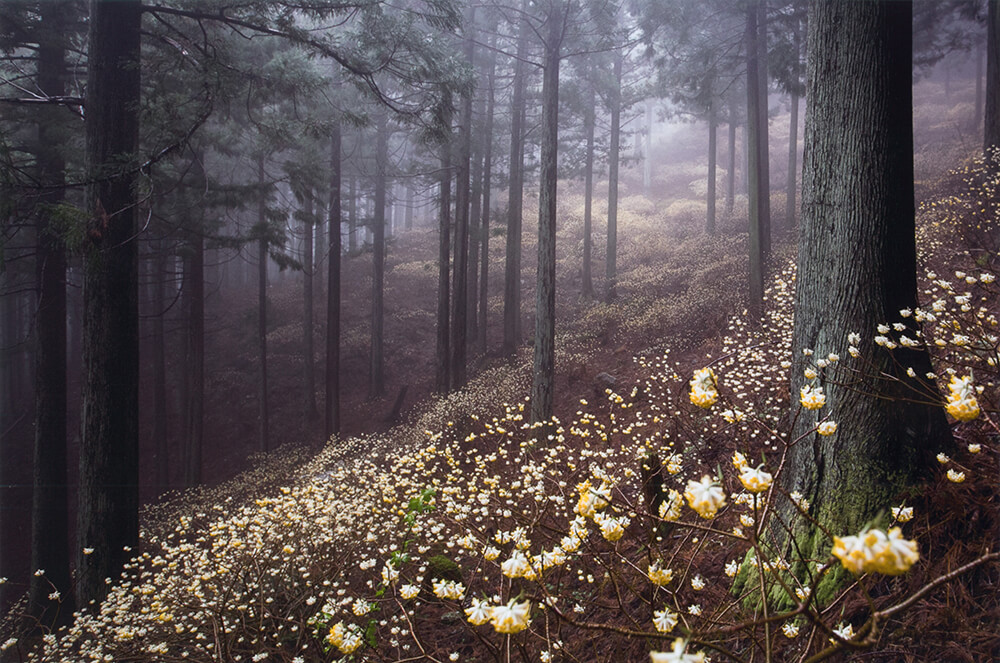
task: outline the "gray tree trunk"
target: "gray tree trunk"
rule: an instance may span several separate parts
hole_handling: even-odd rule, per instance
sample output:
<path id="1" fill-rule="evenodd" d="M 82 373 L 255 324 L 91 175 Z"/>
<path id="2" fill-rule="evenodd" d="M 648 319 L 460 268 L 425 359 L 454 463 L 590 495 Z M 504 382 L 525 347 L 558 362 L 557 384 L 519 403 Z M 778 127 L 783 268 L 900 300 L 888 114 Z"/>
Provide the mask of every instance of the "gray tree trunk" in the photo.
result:
<path id="1" fill-rule="evenodd" d="M 533 374 L 531 397 L 531 422 L 541 422 L 552 418 L 554 398 L 556 220 L 558 163 L 558 119 L 560 55 L 562 34 L 562 2 L 553 0 L 548 17 L 549 31 L 545 44 L 542 97 L 543 104 L 542 113 L 541 158 L 537 272 Z"/>
<path id="2" fill-rule="evenodd" d="M 606 251 L 606 300 L 610 302 L 616 298 L 617 264 L 617 223 L 620 149 L 621 113 L 621 79 L 623 63 L 623 54 L 619 50 L 614 57 L 612 89 L 610 96 L 610 135 L 609 158 L 609 182 Z"/>
<path id="3" fill-rule="evenodd" d="M 492 157 L 495 102 L 495 81 L 496 59 L 495 54 L 491 50 L 488 80 L 488 96 L 485 127 L 483 138 L 485 146 L 483 157 L 483 187 L 481 237 L 482 242 L 479 286 L 478 343 L 480 353 L 485 355 L 487 351 L 489 262 L 489 246 L 492 181 Z"/>
<path id="4" fill-rule="evenodd" d="M 505 267 L 503 355 L 509 357 L 514 355 L 521 343 L 521 240 L 523 192 L 523 144 L 522 125 L 525 108 L 525 93 L 526 77 L 524 59 L 526 54 L 529 31 L 526 21 L 522 20 L 519 31 L 511 107 L 511 132 L 508 209 Z M 526 11 L 527 1 L 522 0 L 522 12 Z"/>
<path id="5" fill-rule="evenodd" d="M 342 164 L 341 159 L 341 128 L 338 121 L 332 128 L 331 141 L 331 157 L 328 216 L 329 232 L 329 245 L 327 301 L 326 358 L 325 369 L 325 433 L 327 438 L 340 433 L 340 346 L 341 324 L 341 179 Z"/>
<path id="6" fill-rule="evenodd" d="M 984 152 L 993 147 L 1000 146 L 1000 0 L 988 0 L 987 24 L 985 105 L 984 118 Z"/>
<path id="7" fill-rule="evenodd" d="M 803 349 L 813 349 L 817 358 L 846 348 L 848 334 L 858 332 L 864 340 L 861 349 L 874 372 L 883 371 L 900 381 L 872 379 L 848 387 L 825 381 L 826 403 L 822 413 L 838 423 L 838 432 L 831 436 L 808 435 L 790 450 L 783 481 L 786 490 L 799 490 L 812 504 L 811 515 L 833 535 L 854 534 L 880 511 L 888 509 L 950 436 L 942 407 L 917 403 L 905 398 L 912 383 L 903 370 L 909 365 L 921 376 L 931 368 L 926 350 L 895 350 L 895 358 L 871 342 L 877 324 L 901 321 L 898 311 L 916 305 L 916 265 L 914 212 L 911 73 L 911 3 L 891 1 L 854 3 L 826 0 L 811 4 L 809 22 L 808 97 L 811 101 L 806 130 L 791 391 L 794 397 L 805 383 Z M 830 542 L 818 530 L 804 527 L 795 531 L 799 559 L 827 556 Z M 804 410 L 798 416 L 793 438 L 805 434 L 815 425 L 816 415 Z M 875 397 L 875 393 L 896 398 L 888 401 Z"/>
<path id="8" fill-rule="evenodd" d="M 386 247 L 385 242 L 385 222 L 386 196 L 388 161 L 388 118 L 383 110 L 376 121 L 376 172 L 374 197 L 373 230 L 373 275 L 372 298 L 372 319 L 370 345 L 369 397 L 373 399 L 383 396 L 385 391 L 384 366 L 384 284 Z"/>
<path id="9" fill-rule="evenodd" d="M 456 390 L 465 386 L 467 374 L 466 360 L 467 356 L 468 313 L 469 298 L 468 278 L 470 210 L 471 196 L 471 176 L 472 110 L 473 92 L 470 88 L 462 96 L 462 109 L 458 139 L 458 161 L 456 173 L 456 195 L 454 260 L 452 274 L 453 284 L 451 296 L 450 348 L 451 352 L 449 390 Z M 473 40 L 474 8 L 470 6 L 467 15 L 467 33 L 465 43 L 465 56 L 469 62 L 473 62 L 474 55 Z"/>
<path id="10" fill-rule="evenodd" d="M 752 2 L 747 9 L 745 40 L 747 59 L 747 128 L 749 233 L 750 237 L 749 276 L 749 303 L 752 314 L 756 317 L 761 316 L 763 306 L 764 272 L 768 229 L 764 173 L 762 164 L 761 107 L 759 75 L 760 77 L 758 45 L 758 6 Z"/>
<path id="11" fill-rule="evenodd" d="M 319 418 L 315 395 L 314 311 L 314 235 L 315 205 L 313 190 L 309 186 L 305 196 L 305 208 L 306 220 L 304 224 L 303 259 L 303 382 L 304 389 L 303 412 L 307 426 Z"/>
<path id="12" fill-rule="evenodd" d="M 593 174 L 595 143 L 596 107 L 596 90 L 594 84 L 590 83 L 587 106 L 584 112 L 584 125 L 586 145 L 585 160 L 585 188 L 583 242 L 581 295 L 586 299 L 591 299 L 594 295 L 592 272 L 592 211 L 593 189 Z"/>
<path id="13" fill-rule="evenodd" d="M 716 230 L 716 181 L 717 159 L 717 131 L 718 125 L 714 99 L 712 100 L 709 110 L 709 134 L 708 159 L 707 209 L 705 230 L 707 234 L 714 234 Z"/>
<path id="14" fill-rule="evenodd" d="M 270 450 L 267 356 L 267 294 L 268 272 L 268 241 L 266 235 L 266 194 L 264 190 L 264 156 L 259 156 L 258 161 L 258 185 L 260 189 L 260 198 L 258 202 L 258 219 L 257 223 L 261 233 L 258 243 L 258 325 L 257 329 L 258 343 L 258 365 L 259 369 L 258 386 L 258 451 L 265 452 Z"/>
<path id="15" fill-rule="evenodd" d="M 185 390 L 184 483 L 188 488 L 202 483 L 202 456 L 204 432 L 204 369 L 205 355 L 204 344 L 205 304 L 204 273 L 204 238 L 200 227 L 190 230 L 188 240 L 190 253 L 186 261 L 184 281 L 187 326 L 184 369 L 186 381 Z"/>
<path id="16" fill-rule="evenodd" d="M 436 341 L 436 389 L 440 394 L 448 391 L 450 372 L 449 368 L 450 356 L 450 285 L 449 281 L 450 255 L 451 161 L 451 148 L 450 139 L 446 139 L 441 146 L 441 166 L 439 224 L 439 256 Z M 448 130 L 450 136 L 450 126 Z"/>

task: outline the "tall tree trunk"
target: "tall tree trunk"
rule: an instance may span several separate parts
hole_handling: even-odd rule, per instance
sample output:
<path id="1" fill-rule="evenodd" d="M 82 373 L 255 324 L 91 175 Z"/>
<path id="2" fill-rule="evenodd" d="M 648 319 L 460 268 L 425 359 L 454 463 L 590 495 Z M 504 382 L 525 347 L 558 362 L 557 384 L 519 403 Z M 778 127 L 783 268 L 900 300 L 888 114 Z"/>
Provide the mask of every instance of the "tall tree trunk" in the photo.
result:
<path id="1" fill-rule="evenodd" d="M 522 19 L 519 30 L 511 106 L 511 132 L 507 234 L 506 243 L 504 299 L 504 325 L 503 356 L 513 357 L 521 343 L 521 236 L 523 205 L 523 134 L 522 125 L 525 108 L 525 95 L 526 77 L 524 61 L 529 30 L 526 20 Z M 522 13 L 528 6 L 526 0 L 522 0 Z"/>
<path id="2" fill-rule="evenodd" d="M 790 126 L 789 137 L 788 170 L 786 192 L 785 227 L 792 228 L 796 225 L 797 172 L 798 168 L 797 158 L 798 144 L 797 140 L 798 134 L 798 121 L 799 99 L 797 91 L 793 90 L 791 94 Z"/>
<path id="3" fill-rule="evenodd" d="M 450 287 L 449 282 L 450 242 L 451 171 L 450 117 L 447 126 L 448 136 L 441 145 L 441 176 L 440 185 L 438 283 L 436 343 L 436 390 L 441 393 L 447 393 L 449 385 L 450 339 L 449 321 Z"/>
<path id="4" fill-rule="evenodd" d="M 202 483 L 202 459 L 204 424 L 204 363 L 205 359 L 204 342 L 204 239 L 201 227 L 189 231 L 189 254 L 185 271 L 185 290 L 187 326 L 185 362 L 186 388 L 185 423 L 184 484 L 189 487 Z"/>
<path id="5" fill-rule="evenodd" d="M 610 302 L 616 298 L 617 264 L 617 225 L 621 119 L 621 79 L 623 63 L 623 54 L 619 50 L 615 55 L 613 70 L 613 86 L 611 91 L 610 108 L 609 184 L 607 229 L 606 278 L 606 299 Z"/>
<path id="6" fill-rule="evenodd" d="M 86 120 L 88 169 L 92 184 L 88 187 L 89 241 L 84 254 L 84 336 L 83 349 L 84 379 L 78 523 L 77 588 L 80 605 L 104 598 L 108 589 L 105 578 L 116 577 L 138 539 L 138 392 L 139 388 L 136 191 L 137 171 L 134 164 L 139 134 L 141 4 L 137 0 L 91 1 Z"/>
<path id="7" fill-rule="evenodd" d="M 152 390 L 153 394 L 151 434 L 155 457 L 157 495 L 169 489 L 170 479 L 167 402 L 165 329 L 164 320 L 166 309 L 166 275 L 167 255 L 164 240 L 157 240 L 154 248 L 153 269 L 153 302 L 154 314 L 152 320 Z"/>
<path id="8" fill-rule="evenodd" d="M 314 191 L 308 186 L 305 196 L 305 210 L 306 220 L 304 226 L 303 255 L 303 304 L 304 308 L 303 325 L 303 356 L 304 416 L 307 425 L 319 419 L 316 403 L 315 387 L 314 314 L 314 244 L 313 240 L 314 226 Z"/>
<path id="9" fill-rule="evenodd" d="M 483 189 L 481 233 L 481 265 L 480 265 L 478 326 L 479 330 L 478 340 L 480 353 L 485 356 L 487 351 L 489 260 L 489 247 L 492 180 L 492 157 L 495 102 L 495 80 L 496 60 L 495 53 L 491 51 L 488 78 L 488 95 L 485 128 L 483 134 L 484 147 L 483 162 Z"/>
<path id="10" fill-rule="evenodd" d="M 825 0 L 810 5 L 808 71 L 810 111 L 807 116 L 793 350 L 792 395 L 809 382 L 803 375 L 806 347 L 820 357 L 841 348 L 852 331 L 870 340 L 877 323 L 905 322 L 897 312 L 917 304 L 913 173 L 911 63 L 911 3 L 892 1 L 853 3 Z M 818 379 L 827 392 L 822 415 L 838 422 L 838 433 L 825 437 L 810 433 L 818 417 L 805 409 L 798 416 L 792 438 L 805 437 L 790 449 L 783 481 L 786 490 L 798 490 L 813 504 L 811 515 L 824 530 L 836 535 L 855 534 L 879 512 L 888 509 L 950 436 L 941 406 L 922 404 L 911 398 L 915 385 L 901 367 L 911 367 L 921 376 L 931 367 L 926 350 L 897 349 L 892 356 L 869 340 L 861 347 L 870 377 L 846 387 L 842 381 Z M 797 560 L 827 556 L 830 542 L 811 525 L 796 530 Z"/>
<path id="11" fill-rule="evenodd" d="M 707 197 L 706 234 L 714 234 L 716 230 L 716 178 L 717 156 L 717 117 L 715 109 L 715 100 L 710 100 L 709 119 L 708 174 Z"/>
<path id="12" fill-rule="evenodd" d="M 767 29 L 768 23 L 767 0 L 757 0 L 758 21 L 757 26 L 757 53 L 759 94 L 757 98 L 759 106 L 757 117 L 759 124 L 757 148 L 759 169 L 758 185 L 760 189 L 758 198 L 760 213 L 759 217 L 761 229 L 760 237 L 763 259 L 767 261 L 771 251 L 770 177 L 769 158 L 768 81 L 769 83 Z"/>
<path id="13" fill-rule="evenodd" d="M 456 390 L 465 386 L 467 375 L 466 359 L 467 355 L 468 309 L 468 279 L 470 192 L 470 173 L 472 130 L 472 90 L 462 94 L 462 114 L 459 132 L 458 159 L 456 175 L 456 200 L 454 261 L 452 274 L 453 282 L 451 307 L 450 376 L 449 390 Z M 467 61 L 474 62 L 473 34 L 474 6 L 467 11 L 468 20 L 465 54 Z"/>
<path id="14" fill-rule="evenodd" d="M 385 242 L 387 169 L 388 171 L 388 133 L 387 116 L 384 111 L 379 114 L 376 124 L 376 169 L 373 220 L 373 268 L 371 346 L 369 380 L 369 398 L 374 399 L 382 396 L 385 391 L 383 346 L 384 342 L 384 284 L 386 247 Z"/>
<path id="15" fill-rule="evenodd" d="M 759 78 L 758 29 L 757 23 L 759 14 L 757 5 L 755 1 L 747 7 L 745 42 L 747 57 L 747 130 L 749 217 L 750 253 L 749 296 L 750 310 L 756 318 L 762 314 L 763 303 L 765 250 L 766 221 L 765 200 L 761 156 L 761 107 Z"/>
<path id="16" fill-rule="evenodd" d="M 479 264 L 481 247 L 483 175 L 482 156 L 484 140 L 482 135 L 474 133 L 472 138 L 471 185 L 468 275 L 467 320 L 467 342 L 475 344 L 479 335 L 478 300 L 479 292 Z M 485 109 L 485 98 L 480 94 L 475 115 L 483 118 Z"/>
<path id="17" fill-rule="evenodd" d="M 1000 0 L 987 0 L 988 7 L 987 22 L 985 106 L 984 121 L 984 152 L 988 152 L 990 148 L 1000 146 Z"/>
<path id="18" fill-rule="evenodd" d="M 983 74 L 985 54 L 985 50 L 981 43 L 977 46 L 975 55 L 976 61 L 975 77 L 974 118 L 974 125 L 977 133 L 982 125 L 983 115 Z"/>
<path id="19" fill-rule="evenodd" d="M 731 215 L 733 211 L 735 199 L 736 165 L 736 138 L 737 134 L 736 109 L 735 96 L 731 96 L 729 103 L 728 136 L 728 164 L 726 198 L 726 211 L 727 215 Z"/>
<path id="20" fill-rule="evenodd" d="M 592 215 L 594 151 L 595 139 L 596 91 L 595 87 L 591 82 L 588 94 L 587 105 L 584 112 L 584 125 L 586 145 L 585 160 L 585 190 L 582 269 L 582 280 L 581 295 L 586 299 L 592 299 L 594 294 L 592 272 Z"/>
<path id="21" fill-rule="evenodd" d="M 258 417 L 258 451 L 265 452 L 270 450 L 267 357 L 267 292 L 268 270 L 268 243 L 266 229 L 266 201 L 264 163 L 264 156 L 259 156 L 258 161 L 258 185 L 260 189 L 258 207 L 258 225 L 261 235 L 258 241 L 258 329 L 257 327 L 259 360 L 258 395 L 259 408 Z"/>
<path id="22" fill-rule="evenodd" d="M 354 255 L 357 250 L 357 203 L 356 178 L 352 175 L 348 180 L 348 249 L 349 255 Z"/>
<path id="23" fill-rule="evenodd" d="M 66 262 L 65 248 L 54 221 L 55 210 L 51 208 L 64 202 L 65 160 L 61 151 L 60 120 L 62 109 L 52 105 L 38 111 L 38 143 L 37 156 L 38 180 L 47 188 L 41 192 L 36 225 L 37 252 L 36 257 L 37 307 L 35 315 L 35 422 L 31 552 L 32 569 L 46 569 L 45 577 L 31 576 L 28 613 L 35 624 L 51 625 L 60 605 L 47 597 L 54 590 L 59 591 L 67 605 L 73 605 L 70 573 L 67 451 Z M 57 97 L 65 94 L 65 20 L 71 10 L 71 3 L 42 3 L 38 58 L 38 86 L 44 94 Z M 61 616 L 65 621 L 72 611 L 63 609 Z"/>
<path id="24" fill-rule="evenodd" d="M 340 404 L 340 347 L 341 325 L 341 180 L 342 171 L 341 150 L 341 128 L 338 120 L 333 126 L 331 136 L 331 158 L 328 213 L 329 235 L 328 279 L 327 290 L 327 317 L 325 383 L 325 434 L 327 438 L 339 434 L 341 425 Z"/>
<path id="25" fill-rule="evenodd" d="M 652 175 L 652 135 L 654 119 L 654 110 L 652 100 L 647 100 L 645 108 L 645 122 L 644 133 L 645 153 L 643 161 L 643 195 L 648 197 L 651 193 Z"/>
<path id="26" fill-rule="evenodd" d="M 405 218 L 404 227 L 407 231 L 412 230 L 414 217 L 414 207 L 415 203 L 414 198 L 414 189 L 412 183 L 407 183 L 406 188 Z"/>
<path id="27" fill-rule="evenodd" d="M 541 171 L 540 176 L 537 279 L 536 293 L 533 374 L 531 397 L 531 423 L 543 422 L 552 418 L 554 398 L 556 219 L 558 163 L 558 119 L 560 48 L 562 36 L 562 2 L 553 0 L 547 20 L 549 31 L 545 44 L 542 97 Z"/>

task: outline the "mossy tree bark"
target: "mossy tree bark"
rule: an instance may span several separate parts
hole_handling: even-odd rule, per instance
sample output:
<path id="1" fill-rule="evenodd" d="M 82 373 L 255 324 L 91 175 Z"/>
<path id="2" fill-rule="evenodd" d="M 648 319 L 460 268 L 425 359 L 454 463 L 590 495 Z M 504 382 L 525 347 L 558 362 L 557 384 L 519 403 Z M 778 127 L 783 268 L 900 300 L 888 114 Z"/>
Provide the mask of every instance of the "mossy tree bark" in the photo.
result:
<path id="1" fill-rule="evenodd" d="M 79 554 L 77 561 L 77 590 L 81 606 L 102 599 L 109 589 L 104 579 L 116 577 L 138 541 L 138 395 L 139 387 L 136 156 L 139 134 L 141 4 L 137 0 L 93 1 L 90 10 L 86 127 L 87 162 L 90 181 L 87 199 L 90 216 L 84 260 L 84 328 L 83 353 L 84 376 L 79 486 L 78 551 L 92 549 L 92 554 Z"/>
<path id="2" fill-rule="evenodd" d="M 861 350 L 877 375 L 880 370 L 894 379 L 873 379 L 850 387 L 824 382 L 827 399 L 822 414 L 839 423 L 837 434 L 823 437 L 808 432 L 816 425 L 816 415 L 804 409 L 797 417 L 794 436 L 805 435 L 790 452 L 782 484 L 787 491 L 800 491 L 811 503 L 811 517 L 833 534 L 854 534 L 892 504 L 902 490 L 914 484 L 928 459 L 950 436 L 942 408 L 905 400 L 914 387 L 904 370 L 909 365 L 921 376 L 931 368 L 926 350 L 896 351 L 894 358 L 871 341 L 877 324 L 901 321 L 899 310 L 916 305 L 916 268 L 913 178 L 910 3 L 890 1 L 855 3 L 826 0 L 810 5 L 808 98 L 812 100 L 806 126 L 803 192 L 796 299 L 791 393 L 796 396 L 806 383 L 804 349 L 813 349 L 816 357 L 846 350 L 850 332 L 862 335 Z M 795 522 L 796 559 L 828 557 L 830 542 L 785 506 L 780 515 Z M 771 532 L 780 540 L 788 540 L 776 525 Z"/>

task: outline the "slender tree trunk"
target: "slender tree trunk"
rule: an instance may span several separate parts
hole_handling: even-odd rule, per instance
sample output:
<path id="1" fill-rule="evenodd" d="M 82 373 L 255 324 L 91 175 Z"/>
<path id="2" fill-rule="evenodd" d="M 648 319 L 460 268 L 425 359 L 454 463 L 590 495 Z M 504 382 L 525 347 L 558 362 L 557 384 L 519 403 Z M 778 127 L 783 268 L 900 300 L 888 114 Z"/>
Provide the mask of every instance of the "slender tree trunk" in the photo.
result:
<path id="1" fill-rule="evenodd" d="M 186 310 L 187 326 L 185 372 L 187 382 L 186 389 L 185 423 L 184 484 L 189 487 L 202 483 L 202 458 L 204 423 L 204 267 L 204 238 L 200 227 L 189 232 L 189 243 L 190 253 L 185 271 Z"/>
<path id="2" fill-rule="evenodd" d="M 850 381 L 817 379 L 826 390 L 826 404 L 819 416 L 838 422 L 838 432 L 826 437 L 811 433 L 818 416 L 806 410 L 798 414 L 792 438 L 805 435 L 790 451 L 783 479 L 785 490 L 797 490 L 812 503 L 811 517 L 833 535 L 856 533 L 878 513 L 897 503 L 901 489 L 909 487 L 951 436 L 941 407 L 912 398 L 917 382 L 906 376 L 904 367 L 911 367 L 921 376 L 931 367 L 926 350 L 896 349 L 892 356 L 869 340 L 877 323 L 904 322 L 898 312 L 917 303 L 912 140 L 911 41 L 911 3 L 890 1 L 854 3 L 826 0 L 812 3 L 809 18 L 808 96 L 811 110 L 807 116 L 795 315 L 791 392 L 796 395 L 809 382 L 803 375 L 806 347 L 823 356 L 842 347 L 851 331 L 868 339 L 861 347 L 869 378 Z M 797 518 L 795 559 L 823 557 L 829 553 L 829 539 Z M 821 602 L 830 598 L 821 585 L 817 593 Z"/>
<path id="3" fill-rule="evenodd" d="M 481 262 L 478 322 L 479 331 L 478 340 L 480 353 L 485 356 L 487 351 L 489 260 L 489 248 L 492 178 L 492 156 L 495 103 L 495 80 L 496 56 L 491 50 L 488 79 L 488 94 L 485 129 L 483 135 L 484 147 L 483 164 L 483 189 L 481 235 Z"/>
<path id="4" fill-rule="evenodd" d="M 750 255 L 749 296 L 751 313 L 758 318 L 762 313 L 763 302 L 766 223 L 765 216 L 763 174 L 761 160 L 761 107 L 759 77 L 758 30 L 757 22 L 759 14 L 756 2 L 748 4 L 745 39 L 747 58 L 747 132 L 749 215 Z"/>
<path id="5" fill-rule="evenodd" d="M 50 206 L 61 204 L 64 198 L 65 160 L 62 153 L 59 126 L 62 109 L 52 106 L 39 110 L 37 165 L 39 182 L 48 188 L 41 193 L 36 224 L 37 246 L 36 261 L 37 307 L 35 316 L 35 424 L 31 551 L 31 568 L 47 570 L 45 577 L 33 576 L 30 582 L 28 613 L 36 624 L 51 626 L 60 604 L 47 597 L 55 589 L 69 606 L 73 605 L 72 586 L 70 575 L 67 448 L 66 253 Z M 71 10 L 70 3 L 42 3 L 38 58 L 38 87 L 49 96 L 65 95 L 65 19 Z M 64 609 L 60 617 L 66 621 L 72 611 Z"/>
<path id="6" fill-rule="evenodd" d="M 974 125 L 977 133 L 982 125 L 984 111 L 983 110 L 983 75 L 985 55 L 985 50 L 981 42 L 977 47 L 975 56 L 976 60 L 976 67 L 975 74 L 976 78 L 975 85 L 974 112 Z"/>
<path id="7" fill-rule="evenodd" d="M 384 342 L 384 301 L 385 247 L 386 197 L 388 158 L 388 134 L 387 115 L 381 111 L 377 120 L 376 147 L 376 172 L 374 198 L 373 229 L 373 270 L 371 346 L 369 381 L 369 398 L 373 399 L 383 396 L 385 391 L 383 346 Z"/>
<path id="8" fill-rule="evenodd" d="M 615 55 L 610 106 L 609 188 L 608 201 L 606 274 L 606 299 L 610 302 L 616 298 L 617 264 L 617 225 L 621 118 L 621 79 L 623 63 L 623 55 L 619 50 Z"/>
<path id="9" fill-rule="evenodd" d="M 467 316 L 467 341 L 471 344 L 475 344 L 479 335 L 478 302 L 480 269 L 479 264 L 481 247 L 483 175 L 482 156 L 484 139 L 482 135 L 474 133 L 472 138 L 471 187 L 469 246 Z M 476 115 L 480 118 L 484 116 L 485 99 L 481 94 L 477 102 Z"/>
<path id="10" fill-rule="evenodd" d="M 592 83 L 589 90 L 587 106 L 584 113 L 584 125 L 586 145 L 585 162 L 585 189 L 584 212 L 582 276 L 582 283 L 581 294 L 586 299 L 592 299 L 594 294 L 592 272 L 592 215 L 595 130 L 596 90 Z"/>
<path id="11" fill-rule="evenodd" d="M 116 577 L 138 539 L 138 393 L 139 389 L 136 190 L 135 156 L 138 148 L 139 129 L 141 4 L 135 0 L 91 1 L 86 122 L 88 168 L 92 184 L 88 191 L 88 242 L 84 257 L 84 386 L 79 487 L 77 585 L 80 606 L 102 599 L 109 590 L 104 578 Z"/>
<path id="12" fill-rule="evenodd" d="M 456 177 L 456 200 L 454 261 L 452 274 L 453 284 L 451 317 L 450 366 L 450 391 L 459 389 L 466 385 L 467 372 L 468 292 L 469 232 L 470 196 L 470 173 L 472 130 L 472 90 L 462 95 L 462 111 Z M 474 18 L 474 7 L 468 10 L 468 23 L 465 54 L 467 61 L 473 62 L 474 54 L 472 29 Z"/>
<path id="13" fill-rule="evenodd" d="M 799 99 L 798 92 L 793 90 L 791 97 L 790 126 L 789 138 L 788 169 L 786 196 L 785 225 L 788 229 L 796 226 L 797 194 L 797 189 L 796 185 L 798 165 L 797 160 L 798 142 L 797 144 Z"/>
<path id="14" fill-rule="evenodd" d="M 503 356 L 513 357 L 521 343 L 521 236 L 523 205 L 523 144 L 522 125 L 525 106 L 525 93 L 526 77 L 524 61 L 527 47 L 528 29 L 526 21 L 522 20 L 519 33 L 512 93 L 511 118 L 510 172 L 508 204 L 508 222 L 506 244 L 504 301 L 504 329 Z M 527 0 L 522 0 L 522 12 L 527 8 Z"/>
<path id="15" fill-rule="evenodd" d="M 437 313 L 436 362 L 436 390 L 441 393 L 447 393 L 449 384 L 450 340 L 449 321 L 450 288 L 449 284 L 450 242 L 451 172 L 451 148 L 450 139 L 446 138 L 441 146 L 441 170 L 439 224 L 439 260 Z M 448 131 L 450 136 L 450 125 Z"/>
<path id="16" fill-rule="evenodd" d="M 643 161 L 643 195 L 648 197 L 651 193 L 652 175 L 652 136 L 654 117 L 654 112 L 652 100 L 647 100 L 645 108 L 645 129 L 644 133 L 645 153 Z M 618 84 L 620 87 L 620 79 Z"/>
<path id="17" fill-rule="evenodd" d="M 714 234 L 716 230 L 716 178 L 717 156 L 717 119 L 714 100 L 710 101 L 709 116 L 708 174 L 707 201 L 706 233 Z"/>
<path id="18" fill-rule="evenodd" d="M 264 156 L 259 156 L 258 161 L 258 185 L 260 189 L 260 199 L 258 203 L 258 224 L 261 234 L 258 244 L 258 330 L 259 371 L 258 384 L 259 416 L 258 421 L 258 451 L 265 452 L 270 451 L 269 428 L 269 414 L 267 374 L 267 298 L 268 264 L 268 242 L 266 234 L 266 194 L 264 190 Z"/>
<path id="19" fill-rule="evenodd" d="M 340 347 L 341 325 L 341 187 L 342 164 L 341 159 L 341 128 L 339 121 L 332 127 L 331 140 L 331 157 L 328 216 L 329 230 L 329 243 L 327 303 L 326 358 L 325 375 L 325 433 L 327 438 L 340 433 Z"/>
<path id="20" fill-rule="evenodd" d="M 414 217 L 414 207 L 415 203 L 414 198 L 414 191 L 412 183 L 407 183 L 406 188 L 406 196 L 405 217 L 404 226 L 407 231 L 412 230 Z"/>
<path id="21" fill-rule="evenodd" d="M 310 186 L 305 193 L 305 207 L 306 221 L 304 225 L 303 255 L 303 304 L 304 308 L 303 327 L 303 369 L 304 399 L 304 416 L 307 426 L 319 418 L 315 395 L 315 373 L 314 328 L 314 244 L 313 240 L 314 224 L 314 193 Z"/>
<path id="22" fill-rule="evenodd" d="M 562 2 L 554 1 L 548 14 L 549 31 L 545 46 L 542 97 L 543 104 L 542 115 L 541 160 L 538 241 L 538 248 L 533 375 L 531 398 L 531 423 L 547 421 L 552 417 L 554 400 L 556 220 L 558 161 L 558 121 L 560 46 L 562 37 Z"/>
<path id="23" fill-rule="evenodd" d="M 357 205 L 356 178 L 352 175 L 348 180 L 348 249 L 349 255 L 354 255 L 357 250 Z"/>
<path id="24" fill-rule="evenodd" d="M 986 73 L 984 127 L 984 153 L 993 147 L 1000 146 L 1000 0 L 987 0 L 988 8 L 987 16 Z"/>
<path id="25" fill-rule="evenodd" d="M 164 320 L 166 308 L 166 249 L 164 240 L 158 240 L 154 248 L 153 269 L 153 300 L 154 314 L 152 320 L 152 389 L 153 393 L 152 416 L 152 446 L 155 450 L 156 482 L 158 494 L 169 489 L 170 477 L 168 430 L 166 371 L 166 356 Z"/>
<path id="26" fill-rule="evenodd" d="M 729 140 L 728 145 L 729 150 L 728 157 L 727 187 L 726 190 L 726 211 L 727 215 L 731 215 L 733 211 L 735 199 L 736 163 L 736 140 L 737 130 L 735 97 L 731 96 L 729 104 L 728 136 Z"/>

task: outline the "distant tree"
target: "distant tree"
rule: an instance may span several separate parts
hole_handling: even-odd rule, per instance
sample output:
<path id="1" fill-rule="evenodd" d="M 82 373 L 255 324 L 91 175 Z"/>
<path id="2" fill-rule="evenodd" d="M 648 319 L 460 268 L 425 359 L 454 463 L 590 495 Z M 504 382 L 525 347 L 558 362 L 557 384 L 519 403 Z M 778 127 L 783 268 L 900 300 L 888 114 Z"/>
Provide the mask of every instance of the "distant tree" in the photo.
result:
<path id="1" fill-rule="evenodd" d="M 799 491 L 813 505 L 810 512 L 817 525 L 793 531 L 796 560 L 814 559 L 828 554 L 818 529 L 835 534 L 858 531 L 912 483 L 950 434 L 941 407 L 912 400 L 913 390 L 927 389 L 905 372 L 908 366 L 920 377 L 931 369 L 926 349 L 897 348 L 892 355 L 870 341 L 877 324 L 899 322 L 913 324 L 898 313 L 917 304 L 913 171 L 911 67 L 911 2 L 886 1 L 857 3 L 823 0 L 810 5 L 808 44 L 808 96 L 811 102 L 806 128 L 802 210 L 796 288 L 791 394 L 796 397 L 808 382 L 802 371 L 810 360 L 802 351 L 810 349 L 818 359 L 845 347 L 852 332 L 862 336 L 860 349 L 875 370 L 867 382 L 844 385 L 822 380 L 827 397 L 823 415 L 838 423 L 837 433 L 828 437 L 812 433 L 817 418 L 804 409 L 797 417 L 793 437 L 804 436 L 789 452 L 783 475 L 785 491 Z M 783 532 L 771 532 L 780 540 L 788 540 Z"/>
<path id="2" fill-rule="evenodd" d="M 340 348 L 341 326 L 341 271 L 342 249 L 341 229 L 342 221 L 341 208 L 342 204 L 341 187 L 342 180 L 341 129 L 339 117 L 331 125 L 328 216 L 329 248 L 327 294 L 327 313 L 325 377 L 325 405 L 324 409 L 325 433 L 327 438 L 339 434 L 341 425 L 340 402 Z"/>
<path id="3" fill-rule="evenodd" d="M 385 392 L 384 363 L 384 285 L 386 246 L 385 239 L 386 213 L 386 194 L 389 163 L 388 145 L 389 137 L 388 114 L 384 111 L 379 111 L 376 119 L 375 178 L 373 225 L 373 274 L 372 297 L 372 320 L 370 345 L 369 398 L 380 398 Z"/>

